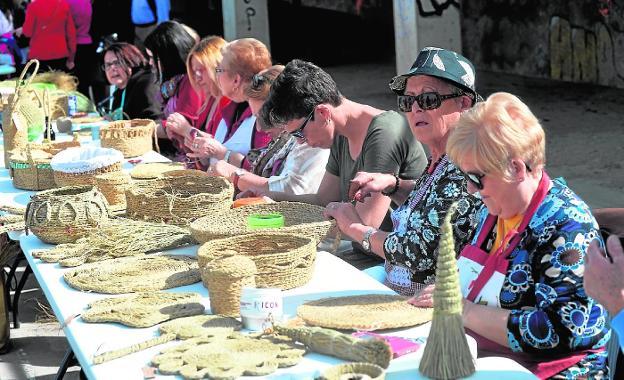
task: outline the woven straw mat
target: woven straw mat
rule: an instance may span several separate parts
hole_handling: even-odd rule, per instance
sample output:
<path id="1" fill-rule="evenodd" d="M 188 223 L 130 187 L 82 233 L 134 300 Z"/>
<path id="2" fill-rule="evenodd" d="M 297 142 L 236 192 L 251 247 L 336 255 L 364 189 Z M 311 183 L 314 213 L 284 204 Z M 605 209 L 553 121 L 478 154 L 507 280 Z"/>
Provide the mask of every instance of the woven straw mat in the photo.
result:
<path id="1" fill-rule="evenodd" d="M 117 322 L 132 327 L 141 328 L 153 326 L 162 322 L 188 316 L 203 314 L 205 307 L 200 302 L 202 297 L 196 293 L 175 293 L 158 291 L 111 298 L 106 298 L 90 303 L 88 309 L 80 315 L 85 322 L 95 323 L 108 322 Z"/>
<path id="2" fill-rule="evenodd" d="M 178 374 L 187 379 L 209 378 L 214 379 L 234 379 L 240 376 L 259 376 L 271 374 L 279 368 L 294 366 L 300 361 L 305 350 L 291 342 L 284 340 L 278 342 L 272 339 L 256 338 L 235 333 L 228 336 L 196 338 L 166 350 L 152 359 L 152 363 L 156 365 L 162 374 Z"/>
<path id="3" fill-rule="evenodd" d="M 154 179 L 163 177 L 166 172 L 174 170 L 179 170 L 184 169 L 184 164 L 180 163 L 142 163 L 137 165 L 131 170 L 130 175 L 134 179 Z"/>
<path id="4" fill-rule="evenodd" d="M 432 320 L 433 308 L 418 308 L 406 302 L 408 298 L 396 295 L 376 294 L 364 295 L 337 297 L 331 297 L 307 302 L 297 308 L 297 314 L 309 325 L 338 329 L 373 330 L 396 328 L 420 325 Z"/>
<path id="5" fill-rule="evenodd" d="M 28 204 L 25 214 L 26 225 L 38 238 L 47 243 L 56 244 L 73 242 L 87 235 L 102 224 L 108 221 L 109 215 L 108 205 L 104 197 L 94 186 L 81 186 L 79 187 L 66 187 L 43 191 L 31 196 L 31 200 Z"/>
<path id="6" fill-rule="evenodd" d="M 185 176 L 183 177 L 169 177 L 147 181 L 140 181 L 130 185 L 126 191 L 126 215 L 132 219 L 152 221 L 180 225 L 186 225 L 191 221 L 200 217 L 221 212 L 230 208 L 234 191 L 231 183 L 222 177 L 209 177 Z"/>
<path id="7" fill-rule="evenodd" d="M 238 320 L 227 316 L 219 315 L 209 315 L 204 314 L 193 316 L 176 319 L 164 323 L 159 326 L 159 330 L 162 335 L 169 334 L 175 334 L 177 339 L 188 339 L 200 337 L 227 336 L 233 332 L 242 329 L 242 324 Z"/>
<path id="8" fill-rule="evenodd" d="M 78 269 L 69 271 L 64 274 L 65 281 L 73 288 L 84 291 L 91 291 L 109 294 L 115 294 L 161 290 L 188 285 L 199 282 L 201 278 L 196 260 L 186 256 L 178 256 L 168 255 L 156 256 L 152 255 L 143 257 L 122 258 L 85 265 Z"/>
<path id="9" fill-rule="evenodd" d="M 383 380 L 385 376 L 383 368 L 377 365 L 369 363 L 345 363 L 332 366 L 324 371 L 318 380 L 335 380 L 352 379 Z"/>
<path id="10" fill-rule="evenodd" d="M 140 156 L 152 150 L 152 143 L 156 126 L 154 121 L 147 119 L 135 119 L 129 120 L 114 121 L 100 128 L 100 139 L 102 147 L 117 149 L 122 152 L 125 158 Z"/>
<path id="11" fill-rule="evenodd" d="M 251 258 L 255 263 L 258 271 L 255 278 L 256 285 L 260 287 L 279 288 L 285 290 L 305 285 L 312 277 L 316 253 L 316 241 L 306 237 L 278 232 L 257 232 L 242 236 L 213 240 L 204 244 L 199 248 L 197 257 L 201 269 L 209 262 L 217 258 L 232 255 L 242 255 Z"/>
<path id="12" fill-rule="evenodd" d="M 196 240 L 202 243 L 215 239 L 248 234 L 252 232 L 267 231 L 267 229 L 249 229 L 247 219 L 248 215 L 257 214 L 280 213 L 284 218 L 284 227 L 279 228 L 280 232 L 296 234 L 314 239 L 317 243 L 324 238 L 335 224 L 335 221 L 329 221 L 324 218 L 323 213 L 324 207 L 304 203 L 292 202 L 278 202 L 276 203 L 250 205 L 227 210 L 221 213 L 214 213 L 194 221 L 190 226 L 191 232 Z"/>

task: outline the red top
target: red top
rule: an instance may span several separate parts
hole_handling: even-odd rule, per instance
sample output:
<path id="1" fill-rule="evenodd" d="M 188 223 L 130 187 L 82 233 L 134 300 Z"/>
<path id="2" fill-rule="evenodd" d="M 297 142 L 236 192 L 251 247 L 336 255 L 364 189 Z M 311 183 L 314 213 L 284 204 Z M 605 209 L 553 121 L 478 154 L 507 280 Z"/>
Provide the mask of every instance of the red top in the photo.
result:
<path id="1" fill-rule="evenodd" d="M 33 2 L 27 7 L 23 29 L 23 34 L 30 38 L 30 45 L 29 58 L 33 59 L 48 60 L 67 58 L 73 61 L 76 50 L 76 32 L 74 23 L 69 6 L 65 0 L 38 0 Z"/>

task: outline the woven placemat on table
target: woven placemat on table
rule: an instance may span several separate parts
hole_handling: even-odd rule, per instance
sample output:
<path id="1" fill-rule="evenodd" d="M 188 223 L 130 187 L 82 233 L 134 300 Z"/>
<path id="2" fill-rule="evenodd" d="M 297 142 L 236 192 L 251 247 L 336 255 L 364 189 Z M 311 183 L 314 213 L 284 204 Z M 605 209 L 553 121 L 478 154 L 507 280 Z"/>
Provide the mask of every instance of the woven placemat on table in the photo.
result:
<path id="1" fill-rule="evenodd" d="M 150 256 L 123 258 L 85 265 L 77 269 L 69 271 L 64 274 L 65 281 L 73 288 L 84 291 L 91 291 L 109 294 L 117 294 L 161 290 L 192 284 L 201 281 L 197 260 L 187 256 L 175 255 L 169 255 L 155 256 Z"/>
<path id="2" fill-rule="evenodd" d="M 89 308 L 81 314 L 83 320 L 90 323 L 117 322 L 132 327 L 140 328 L 153 326 L 162 322 L 178 318 L 202 314 L 206 308 L 200 303 L 201 299 L 200 295 L 196 293 L 175 293 L 158 291 L 160 292 L 148 292 L 126 296 L 102 299 L 88 304 Z"/>
<path id="3" fill-rule="evenodd" d="M 179 170 L 184 169 L 184 165 L 181 163 L 143 163 L 135 166 L 130 172 L 130 176 L 135 179 L 152 179 L 164 177 L 164 173 L 174 170 Z"/>
<path id="4" fill-rule="evenodd" d="M 340 329 L 367 330 L 377 330 L 413 326 L 425 323 L 432 320 L 433 308 L 419 308 L 407 303 L 407 298 L 399 295 L 379 294 L 362 295 L 339 297 L 331 297 L 307 302 L 297 308 L 297 314 L 309 325 Z"/>
<path id="5" fill-rule="evenodd" d="M 294 366 L 300 361 L 305 350 L 291 342 L 278 342 L 274 340 L 247 336 L 237 333 L 226 336 L 205 337 L 188 340 L 177 346 L 167 349 L 152 359 L 152 364 L 157 366 L 161 374 L 178 374 L 187 379 L 209 378 L 214 379 L 234 379 L 240 376 L 261 376 L 270 374 L 279 368 Z"/>
<path id="6" fill-rule="evenodd" d="M 206 336 L 212 337 L 215 336 L 226 336 L 242 328 L 242 324 L 236 319 L 231 317 L 220 315 L 199 315 L 172 320 L 164 323 L 159 326 L 160 335 L 171 334 L 175 335 L 177 339 L 188 339 Z"/>

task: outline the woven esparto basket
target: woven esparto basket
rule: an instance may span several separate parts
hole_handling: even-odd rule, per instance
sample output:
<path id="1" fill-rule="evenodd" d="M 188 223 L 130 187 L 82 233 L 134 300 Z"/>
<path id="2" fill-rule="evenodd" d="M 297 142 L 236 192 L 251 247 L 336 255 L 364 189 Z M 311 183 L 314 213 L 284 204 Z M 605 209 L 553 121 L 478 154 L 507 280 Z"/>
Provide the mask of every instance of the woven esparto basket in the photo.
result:
<path id="1" fill-rule="evenodd" d="M 10 156 L 13 149 L 27 146 L 28 141 L 28 125 L 34 124 L 43 120 L 43 105 L 36 92 L 27 89 L 28 85 L 35 76 L 39 68 L 39 61 L 35 59 L 29 61 L 24 68 L 19 78 L 16 83 L 14 94 L 9 96 L 8 105 L 3 108 L 2 119 L 5 168 L 9 169 L 10 165 Z M 34 64 L 34 69 L 32 75 L 26 79 L 24 79 L 29 69 Z"/>
<path id="2" fill-rule="evenodd" d="M 254 261 L 247 257 L 235 255 L 216 259 L 209 262 L 203 267 L 200 264 L 200 270 L 202 282 L 209 292 L 210 304 L 212 314 L 217 314 L 236 317 L 240 315 L 240 299 L 243 287 L 255 287 L 254 277 L 256 273 L 256 267 Z"/>
<path id="3" fill-rule="evenodd" d="M 148 119 L 134 119 L 132 120 L 125 120 L 115 121 L 100 128 L 100 134 L 101 146 L 116 149 L 122 152 L 125 158 L 140 156 L 152 150 L 152 143 L 156 128 L 155 122 Z"/>
<path id="4" fill-rule="evenodd" d="M 75 186 L 96 185 L 95 176 L 106 173 L 113 172 L 118 172 L 122 170 L 123 158 L 123 154 L 115 149 L 90 147 L 81 147 L 79 148 L 71 148 L 56 155 L 51 162 L 54 172 L 54 177 L 55 181 L 58 186 Z"/>
<path id="5" fill-rule="evenodd" d="M 200 247 L 198 253 L 198 262 L 201 268 L 217 258 L 238 255 L 250 257 L 255 263 L 257 268 L 256 283 L 258 287 L 280 288 L 285 290 L 305 285 L 312 277 L 316 255 L 316 242 L 311 238 L 278 232 L 257 232 L 246 235 L 209 241 Z"/>
<path id="6" fill-rule="evenodd" d="M 127 216 L 133 219 L 161 222 L 179 225 L 186 225 L 193 220 L 200 217 L 225 211 L 231 207 L 234 189 L 230 182 L 221 177 L 183 176 L 185 177 L 171 177 L 137 182 L 133 184 L 126 190 Z"/>
<path id="7" fill-rule="evenodd" d="M 30 143 L 24 148 L 14 151 L 10 161 L 10 172 L 13 179 L 13 183 L 16 188 L 28 190 L 45 190 L 57 187 L 54 178 L 53 171 L 50 165 L 51 156 L 64 149 L 75 146 L 80 146 L 79 140 L 75 139 L 73 141 L 36 144 Z"/>
<path id="8" fill-rule="evenodd" d="M 118 162 L 95 170 L 79 173 L 68 173 L 57 171 L 53 171 L 55 183 L 59 186 L 77 186 L 96 185 L 95 176 L 106 173 L 117 172 L 122 170 L 122 162 Z"/>
<path id="9" fill-rule="evenodd" d="M 253 232 L 268 231 L 264 229 L 249 229 L 247 222 L 247 216 L 254 214 L 281 213 L 284 218 L 284 227 L 279 228 L 280 232 L 297 234 L 301 236 L 307 236 L 313 239 L 316 244 L 321 241 L 335 224 L 335 221 L 326 220 L 323 215 L 323 207 L 304 203 L 292 202 L 278 202 L 276 203 L 250 205 L 227 210 L 221 213 L 212 213 L 191 223 L 190 227 L 193 237 L 201 243 L 220 238 L 245 235 Z"/>
<path id="10" fill-rule="evenodd" d="M 74 242 L 78 239 L 87 235 L 109 219 L 108 205 L 105 198 L 95 187 L 84 186 L 82 187 L 67 187 L 43 191 L 32 196 L 25 213 L 26 231 L 30 230 L 40 239 L 47 243 L 57 244 Z"/>
<path id="11" fill-rule="evenodd" d="M 105 197 L 111 207 L 126 208 L 126 203 L 125 192 L 130 183 L 130 175 L 119 170 L 119 172 L 112 172 L 99 175 L 95 177 L 97 187 Z"/>
<path id="12" fill-rule="evenodd" d="M 205 177 L 209 176 L 208 173 L 200 170 L 194 169 L 183 169 L 179 170 L 174 170 L 168 171 L 163 174 L 163 177 L 175 177 L 194 176 Z"/>
<path id="13" fill-rule="evenodd" d="M 320 377 L 315 380 L 351 380 L 360 379 L 381 380 L 385 379 L 385 372 L 383 368 L 375 364 L 369 363 L 356 362 L 354 363 L 346 363 L 335 365 L 325 370 Z"/>

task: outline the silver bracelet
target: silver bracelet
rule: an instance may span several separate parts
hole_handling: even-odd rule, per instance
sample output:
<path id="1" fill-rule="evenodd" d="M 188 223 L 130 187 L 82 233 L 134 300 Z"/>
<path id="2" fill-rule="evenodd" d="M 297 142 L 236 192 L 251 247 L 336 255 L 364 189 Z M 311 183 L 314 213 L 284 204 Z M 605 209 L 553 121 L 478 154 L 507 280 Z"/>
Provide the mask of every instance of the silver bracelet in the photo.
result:
<path id="1" fill-rule="evenodd" d="M 227 163 L 229 163 L 230 157 L 232 153 L 232 151 L 231 150 L 227 150 L 224 156 L 224 159 L 223 160 Z"/>

